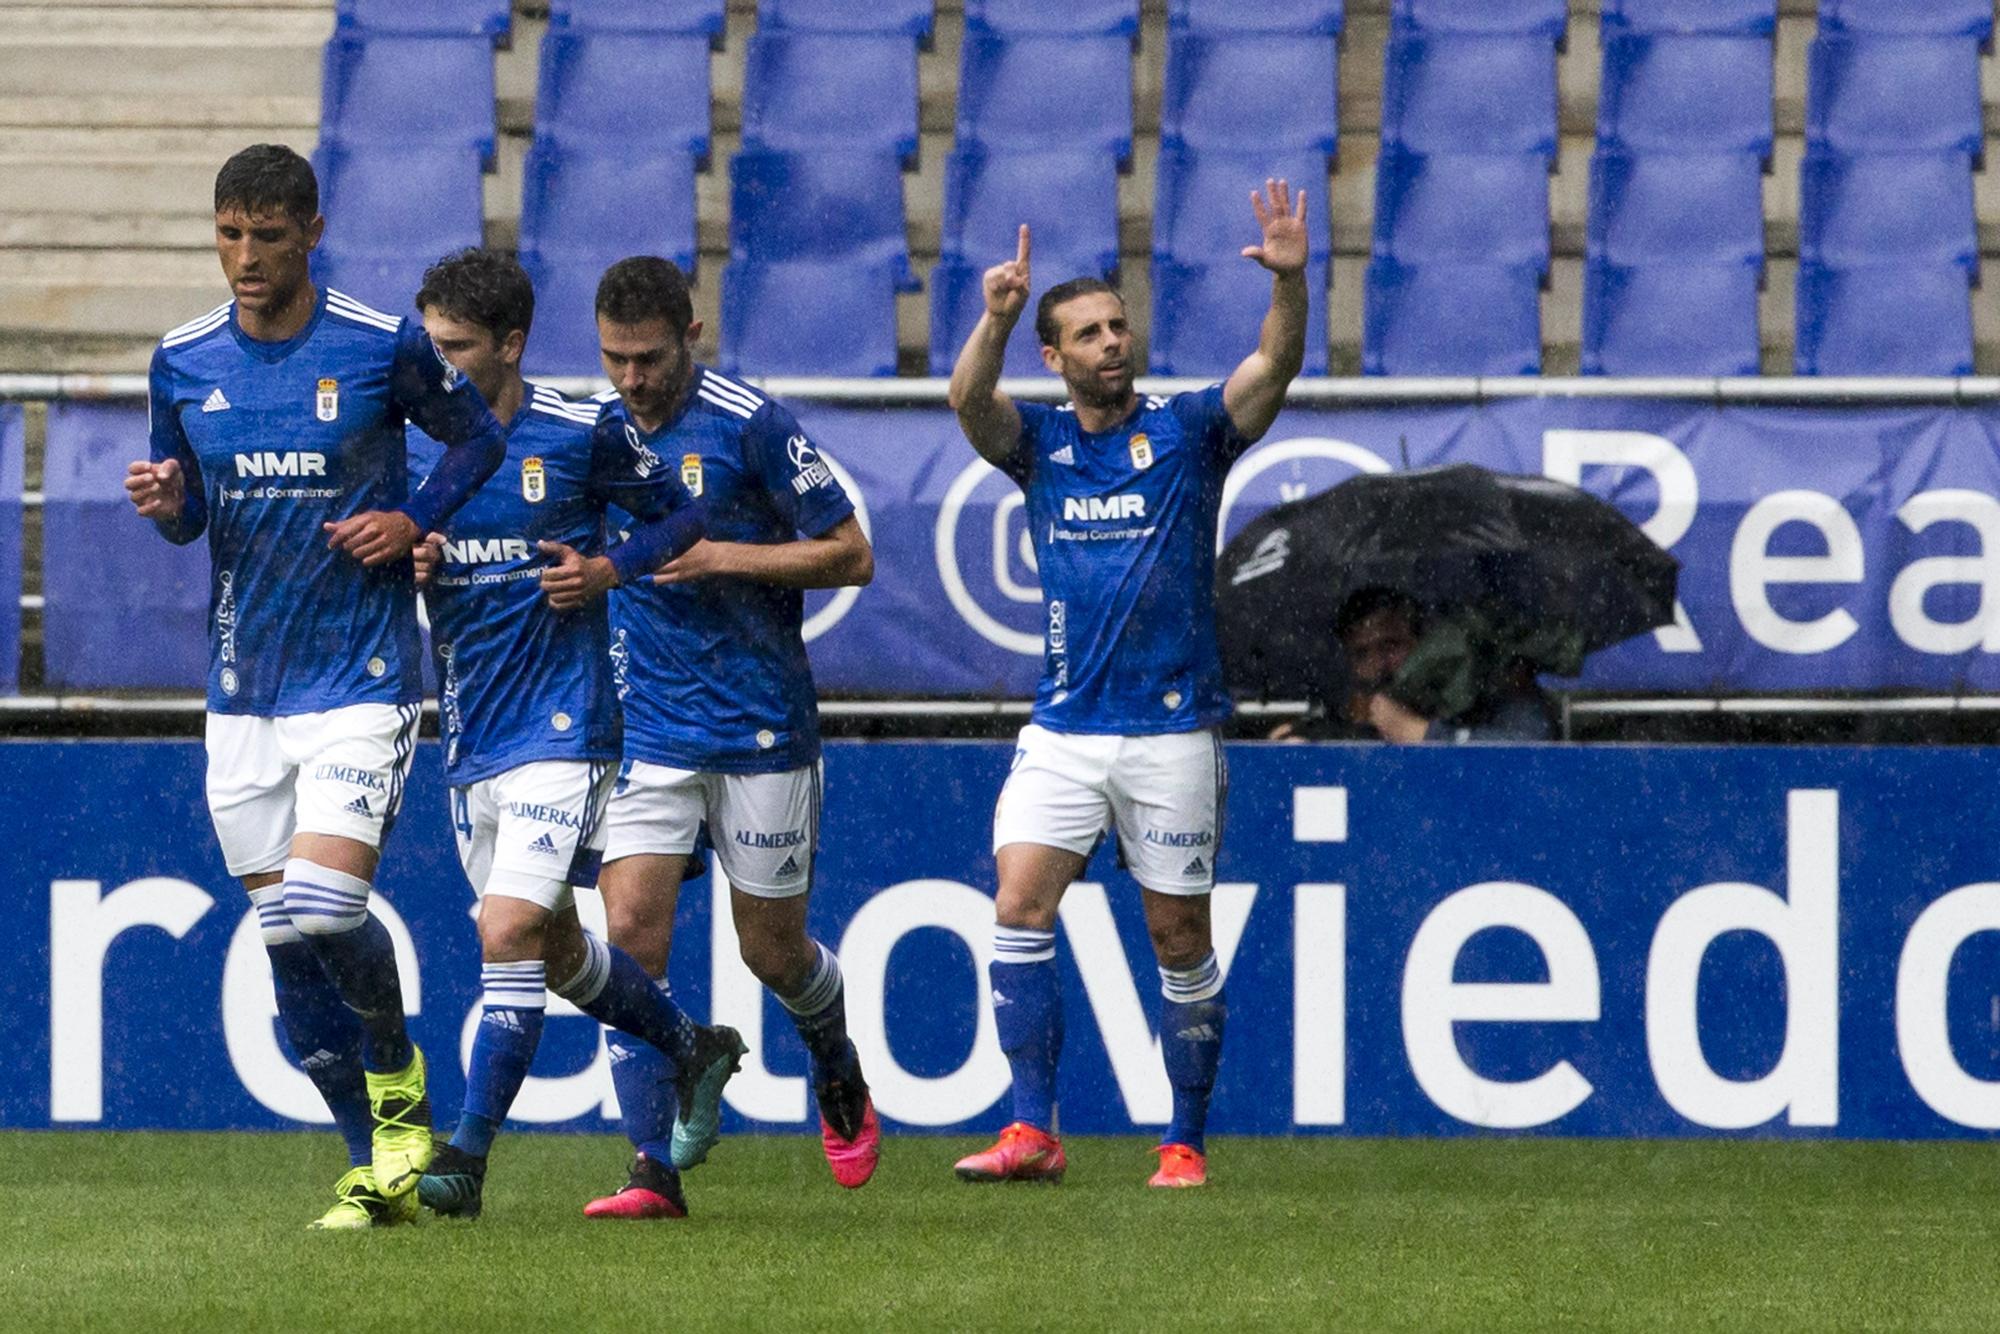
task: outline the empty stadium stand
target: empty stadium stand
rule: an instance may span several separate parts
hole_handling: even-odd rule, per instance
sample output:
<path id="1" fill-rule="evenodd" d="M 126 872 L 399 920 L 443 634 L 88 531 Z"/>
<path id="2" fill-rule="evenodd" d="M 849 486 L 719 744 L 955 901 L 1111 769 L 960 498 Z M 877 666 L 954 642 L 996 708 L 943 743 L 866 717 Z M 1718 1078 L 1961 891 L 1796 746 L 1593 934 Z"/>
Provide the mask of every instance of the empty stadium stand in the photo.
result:
<path id="1" fill-rule="evenodd" d="M 918 147 L 917 55 L 913 38 L 898 35 L 777 31 L 759 31 L 748 43 L 742 111 L 742 133 L 745 146 L 791 151 L 881 149 L 905 160 L 913 159 Z"/>
<path id="2" fill-rule="evenodd" d="M 604 32 L 698 33 L 720 40 L 727 22 L 725 0 L 549 0 L 548 19 L 551 27 Z"/>

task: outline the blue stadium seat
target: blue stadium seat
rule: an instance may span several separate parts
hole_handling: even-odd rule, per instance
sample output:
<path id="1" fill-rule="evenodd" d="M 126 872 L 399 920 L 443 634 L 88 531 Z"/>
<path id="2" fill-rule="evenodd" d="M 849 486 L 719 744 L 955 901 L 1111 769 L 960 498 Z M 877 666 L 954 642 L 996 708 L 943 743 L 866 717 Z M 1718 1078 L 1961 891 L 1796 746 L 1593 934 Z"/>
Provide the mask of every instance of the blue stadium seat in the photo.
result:
<path id="1" fill-rule="evenodd" d="M 1130 158 L 1132 135 L 1132 53 L 1128 42 L 1116 37 L 1042 37 L 1002 38 L 991 34 L 968 32 L 963 40 L 956 127 L 957 146 L 984 143 L 1007 149 L 1111 150 L 1122 166 Z"/>
<path id="2" fill-rule="evenodd" d="M 1754 36 L 1653 36 L 1629 34 L 1606 35 L 1597 127 L 1598 144 L 1638 152 L 1753 152 L 1768 159 L 1773 137 L 1773 44 L 1769 38 Z"/>
<path id="3" fill-rule="evenodd" d="M 616 261 L 638 251 L 620 249 L 600 252 L 576 251 L 522 252 L 521 260 L 535 286 L 535 316 L 522 363 L 526 373 L 544 375 L 602 375 L 594 313 L 596 288 L 604 270 Z"/>
<path id="4" fill-rule="evenodd" d="M 125 404 L 54 403 L 48 409 L 44 465 L 43 585 L 46 601 L 42 619 L 46 684 L 52 691 L 127 688 L 199 689 L 207 678 L 209 559 L 206 540 L 177 547 L 162 540 L 151 524 L 135 518 L 121 488 L 128 461 L 146 454 L 144 418 Z M 135 626 L 144 628 L 143 651 L 135 651 Z"/>
<path id="5" fill-rule="evenodd" d="M 1699 154 L 1631 154 L 1605 149 L 1592 156 L 1586 251 L 1593 258 L 1619 265 L 1659 263 L 1747 264 L 1760 271 L 1765 257 L 1761 162 L 1755 152 Z"/>
<path id="6" fill-rule="evenodd" d="M 336 7 L 336 29 L 355 30 L 365 34 L 392 33 L 439 35 L 462 34 L 481 35 L 498 40 L 510 34 L 511 0 L 431 0 L 415 5 L 406 0 L 338 0 Z"/>
<path id="7" fill-rule="evenodd" d="M 1238 0 L 1168 0 L 1168 31 L 1214 36 L 1256 33 L 1283 33 L 1300 35 L 1333 36 L 1344 30 L 1344 0 L 1263 0 L 1251 5 Z"/>
<path id="8" fill-rule="evenodd" d="M 896 293 L 902 277 L 894 263 L 857 261 L 763 263 L 739 261 L 727 265 L 722 276 L 720 352 L 721 369 L 734 374 L 857 376 L 892 376 L 897 370 Z"/>
<path id="9" fill-rule="evenodd" d="M 1396 30 L 1410 32 L 1475 34 L 1536 34 L 1556 41 L 1566 34 L 1568 14 L 1568 0 L 1393 0 L 1392 22 Z"/>
<path id="10" fill-rule="evenodd" d="M 1008 36 L 1041 35 L 1097 36 L 1114 35 L 1136 39 L 1139 23 L 1139 0 L 964 0 L 966 30 Z"/>
<path id="11" fill-rule="evenodd" d="M 1336 44 L 1333 39 L 1275 35 L 1216 37 L 1176 34 L 1169 37 L 1160 116 L 1162 141 L 1179 141 L 1195 147 L 1264 150 L 1310 147 L 1331 155 L 1337 143 Z"/>
<path id="12" fill-rule="evenodd" d="M 1978 49 L 1968 38 L 1905 38 L 1823 34 L 1813 41 L 1809 56 L 1806 126 L 1807 145 L 1845 152 L 1910 152 L 1956 150 L 1980 157 L 1984 146 Z"/>
<path id="13" fill-rule="evenodd" d="M 946 257 L 933 269 L 930 281 L 930 366 L 934 375 L 948 376 L 965 341 L 985 308 L 982 285 L 984 268 L 991 266 L 975 259 Z M 1032 284 L 1027 309 L 1008 342 L 1003 361 L 1003 374 L 1013 376 L 1046 374 L 1033 324 L 1036 303 L 1047 288 L 1083 275 L 1111 277 L 1116 269 L 1102 264 L 1098 257 L 1075 257 L 1036 250 L 1031 265 Z"/>
<path id="14" fill-rule="evenodd" d="M 321 209 L 327 221 L 324 237 L 313 258 L 315 278 L 382 309 L 399 314 L 409 312 L 424 269 L 447 253 L 484 242 L 482 178 L 477 152 L 471 147 L 353 147 L 327 143 L 314 151 L 315 166 L 321 188 Z"/>
<path id="15" fill-rule="evenodd" d="M 1192 150 L 1180 144 L 1163 143 L 1159 152 L 1152 254 L 1186 263 L 1211 263 L 1237 256 L 1243 247 L 1258 242 L 1258 229 L 1248 195 L 1270 178 L 1282 178 L 1306 192 L 1310 252 L 1316 259 L 1331 254 L 1331 233 L 1326 160 L 1313 149 L 1252 153 Z"/>
<path id="16" fill-rule="evenodd" d="M 669 258 L 692 273 L 697 253 L 695 166 L 692 155 L 675 151 L 643 155 L 634 148 L 591 142 L 572 142 L 546 137 L 536 140 L 526 156 L 520 243 L 523 253 L 653 254 Z"/>
<path id="17" fill-rule="evenodd" d="M 803 261 L 891 264 L 901 285 L 915 289 L 909 265 L 900 172 L 895 158 L 885 153 L 845 152 L 783 153 L 746 149 L 731 160 L 730 252 L 732 260 L 765 263 Z"/>
<path id="18" fill-rule="evenodd" d="M 916 49 L 910 38 L 892 35 L 767 32 L 759 32 L 748 42 L 742 110 L 743 145 L 797 152 L 822 149 L 880 149 L 912 162 L 918 147 L 918 98 Z"/>
<path id="19" fill-rule="evenodd" d="M 1964 154 L 1880 154 L 1857 156 L 1811 151 L 1801 163 L 1800 261 L 1836 268 L 1882 263 L 1957 265 L 1976 274 L 1979 252 L 1971 162 Z"/>
<path id="20" fill-rule="evenodd" d="M 478 146 L 483 160 L 491 163 L 495 149 L 496 119 L 493 45 L 479 36 L 368 36 L 338 31 L 328 40 L 324 52 L 320 141 L 326 143 L 447 146 L 466 143 Z"/>
<path id="21" fill-rule="evenodd" d="M 696 35 L 631 32 L 584 32 L 550 29 L 543 41 L 540 53 L 535 119 L 536 135 L 553 134 L 569 140 L 592 138 L 625 146 L 642 143 L 649 151 L 684 150 L 706 161 L 710 144 L 709 52 L 704 39 Z"/>
<path id="22" fill-rule="evenodd" d="M 1629 266 L 1591 261 L 1586 266 L 1583 300 L 1581 371 L 1589 375 L 1638 376 L 1748 376 L 1760 373 L 1757 270 L 1739 263 L 1669 263 Z"/>
<path id="23" fill-rule="evenodd" d="M 719 45 L 725 28 L 726 0 L 550 0 L 550 28 L 596 32 L 699 33 Z"/>
<path id="24" fill-rule="evenodd" d="M 789 30 L 793 31 L 897 34 L 927 43 L 933 32 L 934 0 L 762 0 L 758 13 L 759 31 Z"/>
<path id="25" fill-rule="evenodd" d="M 1987 44 L 1994 32 L 1994 6 L 1991 0 L 1849 0 L 1819 0 L 1819 26 L 1821 32 L 1850 32 L 1884 35 L 1972 36 Z"/>
<path id="26" fill-rule="evenodd" d="M 1372 251 L 1375 258 L 1396 260 L 1408 265 L 1435 262 L 1481 262 L 1529 266 L 1546 275 L 1550 256 L 1549 177 L 1546 160 L 1535 154 L 1413 154 L 1386 146 L 1378 157 Z"/>
<path id="27" fill-rule="evenodd" d="M 1252 261 L 1233 255 L 1210 262 L 1185 264 L 1157 256 L 1153 261 L 1149 364 L 1154 374 L 1211 377 L 1225 376 L 1257 348 L 1262 322 L 1271 302 L 1270 274 Z M 1311 259 L 1304 273 L 1310 295 L 1303 374 L 1324 375 L 1328 364 L 1327 294 L 1329 273 L 1327 260 Z"/>
<path id="28" fill-rule="evenodd" d="M 1964 269 L 1954 265 L 1873 265 L 1841 270 L 1802 263 L 1798 274 L 1796 370 L 1801 375 L 1881 376 L 1958 376 L 1972 373 L 1973 335 L 1969 283 Z"/>
<path id="29" fill-rule="evenodd" d="M 1413 267 L 1376 259 L 1368 265 L 1364 309 L 1364 374 L 1407 376 L 1471 376 L 1532 375 L 1540 372 L 1540 277 L 1533 269 L 1481 264 L 1438 264 Z"/>
<path id="30" fill-rule="evenodd" d="M 1557 82 L 1555 53 L 1547 43 L 1535 37 L 1441 36 L 1392 36 L 1386 47 L 1381 139 L 1417 153 L 1460 152 L 1539 153 L 1553 161 L 1557 132 Z"/>
<path id="31" fill-rule="evenodd" d="M 1039 269 L 1042 255 L 1075 257 L 1104 272 L 1114 268 L 1118 257 L 1117 169 L 1110 153 L 1002 152 L 976 146 L 955 151 L 946 164 L 941 253 L 985 267 L 1014 256 L 1019 225 L 1030 225 L 1036 252 L 1032 268 Z"/>
<path id="32" fill-rule="evenodd" d="M 1774 34 L 1779 0 L 1603 0 L 1602 25 L 1606 35 L 1622 32 L 1645 34 L 1719 34 L 1770 35 Z"/>
<path id="33" fill-rule="evenodd" d="M 18 689 L 18 670 L 20 657 L 22 570 L 22 536 L 24 517 L 25 446 L 23 408 L 17 404 L 0 404 L 0 694 L 15 694 Z"/>

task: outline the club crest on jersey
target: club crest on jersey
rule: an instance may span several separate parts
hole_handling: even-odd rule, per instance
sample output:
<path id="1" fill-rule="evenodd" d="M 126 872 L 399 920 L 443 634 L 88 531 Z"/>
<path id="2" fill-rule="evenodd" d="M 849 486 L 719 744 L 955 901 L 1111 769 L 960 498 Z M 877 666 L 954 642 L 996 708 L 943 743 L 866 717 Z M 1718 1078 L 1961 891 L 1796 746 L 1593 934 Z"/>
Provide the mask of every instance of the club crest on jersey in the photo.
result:
<path id="1" fill-rule="evenodd" d="M 545 499 L 546 491 L 546 476 L 543 460 L 539 457 L 530 457 L 523 460 L 521 466 L 521 491 L 524 499 L 531 503 L 538 503 Z"/>
<path id="2" fill-rule="evenodd" d="M 1130 458 L 1134 466 L 1141 470 L 1149 469 L 1153 464 L 1155 456 L 1149 437 L 1144 432 L 1138 432 L 1131 437 L 1129 443 Z"/>
<path id="3" fill-rule="evenodd" d="M 338 391 L 338 381 L 333 378 L 320 378 L 317 383 L 316 404 L 316 416 L 319 421 L 332 422 L 337 419 L 339 406 Z"/>
<path id="4" fill-rule="evenodd" d="M 683 456 L 681 467 L 681 481 L 691 496 L 698 497 L 703 494 L 703 472 L 701 456 L 697 453 L 688 453 Z"/>

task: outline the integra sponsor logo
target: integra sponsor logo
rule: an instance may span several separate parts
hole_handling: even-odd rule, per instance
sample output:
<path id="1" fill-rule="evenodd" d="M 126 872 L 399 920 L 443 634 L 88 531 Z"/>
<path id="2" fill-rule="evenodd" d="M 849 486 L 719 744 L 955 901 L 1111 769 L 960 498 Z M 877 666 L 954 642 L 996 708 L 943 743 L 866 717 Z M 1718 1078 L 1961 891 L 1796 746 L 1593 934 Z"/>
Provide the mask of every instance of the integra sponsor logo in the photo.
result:
<path id="1" fill-rule="evenodd" d="M 789 830 L 773 832 L 738 830 L 734 838 L 739 844 L 748 847 L 764 849 L 802 847 L 807 841 L 805 830 Z"/>
<path id="2" fill-rule="evenodd" d="M 1145 498 L 1138 494 L 1127 493 L 1108 496 L 1078 497 L 1064 497 L 1062 518 L 1066 521 L 1120 520 L 1146 517 Z"/>
<path id="3" fill-rule="evenodd" d="M 326 458 L 323 453 L 307 451 L 258 451 L 251 453 L 239 453 L 234 456 L 237 477 L 302 477 L 326 475 Z"/>
<path id="4" fill-rule="evenodd" d="M 1213 841 L 1213 832 L 1208 830 L 1179 832 L 1148 829 L 1143 835 L 1142 841 L 1148 844 L 1177 848 L 1205 847 Z"/>
<path id="5" fill-rule="evenodd" d="M 457 564 L 475 564 L 508 561 L 521 561 L 529 559 L 530 546 L 525 539 L 513 538 L 479 539 L 470 538 L 456 541 L 448 539 L 443 543 L 443 556 L 445 560 Z"/>

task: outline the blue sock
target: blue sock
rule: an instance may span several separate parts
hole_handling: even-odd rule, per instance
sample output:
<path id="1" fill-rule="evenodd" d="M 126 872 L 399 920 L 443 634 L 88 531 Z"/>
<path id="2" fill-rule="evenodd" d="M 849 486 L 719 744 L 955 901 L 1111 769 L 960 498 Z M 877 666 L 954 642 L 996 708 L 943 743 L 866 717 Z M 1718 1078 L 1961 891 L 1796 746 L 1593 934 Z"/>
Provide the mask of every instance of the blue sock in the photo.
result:
<path id="1" fill-rule="evenodd" d="M 526 1077 L 544 1028 L 546 965 L 540 960 L 484 963 L 482 970 L 483 1008 L 468 1067 L 465 1099 L 460 1123 L 451 1140 L 452 1145 L 475 1156 L 486 1156 Z"/>
<path id="2" fill-rule="evenodd" d="M 1182 1143 L 1198 1151 L 1205 1151 L 1204 1133 L 1208 1106 L 1219 1063 L 1227 1013 L 1220 969 L 1212 952 L 1199 963 L 1186 970 L 1159 969 L 1164 997 L 1160 1033 L 1164 1063 L 1172 1091 L 1172 1119 L 1161 1143 Z"/>
<path id="3" fill-rule="evenodd" d="M 663 1065 L 670 1080 L 692 1055 L 696 1026 L 675 1004 L 664 979 L 653 979 L 633 957 L 588 932 L 584 933 L 585 961 L 574 976 L 557 989 L 558 993 L 603 1025 L 639 1039 L 664 1055 Z"/>
<path id="4" fill-rule="evenodd" d="M 271 965 L 279 1015 L 293 1052 L 327 1104 L 348 1151 L 352 1166 L 371 1163 L 372 1120 L 361 1062 L 361 1027 L 355 1014 L 344 1005 L 318 960 L 285 913 L 283 886 L 273 885 L 251 892 Z"/>
<path id="5" fill-rule="evenodd" d="M 837 957 L 821 943 L 813 942 L 818 956 L 801 989 L 791 997 L 779 996 L 807 1048 L 816 1084 L 826 1078 L 859 1079 L 859 1060 L 847 1033 L 844 1006 L 844 984 Z"/>
<path id="6" fill-rule="evenodd" d="M 405 1025 L 400 983 L 392 940 L 385 926 L 368 913 L 369 882 L 298 857 L 286 864 L 284 898 L 287 913 L 319 959 L 344 1003 L 360 1017 L 363 1032 L 362 1059 L 365 1070 L 379 1074 L 402 1071 L 415 1055 Z"/>
<path id="7" fill-rule="evenodd" d="M 1054 1129 L 1057 1070 L 1064 1034 L 1060 973 L 1055 958 L 1055 932 L 1001 926 L 996 928 L 995 958 L 989 969 L 999 1044 L 1012 1069 L 1013 1119 L 1053 1134 Z"/>
<path id="8" fill-rule="evenodd" d="M 671 1130 L 678 1106 L 672 1072 L 662 1052 L 614 1028 L 607 1028 L 606 1033 L 613 1084 L 619 1100 L 623 1130 L 636 1151 L 664 1166 L 671 1166 Z"/>

